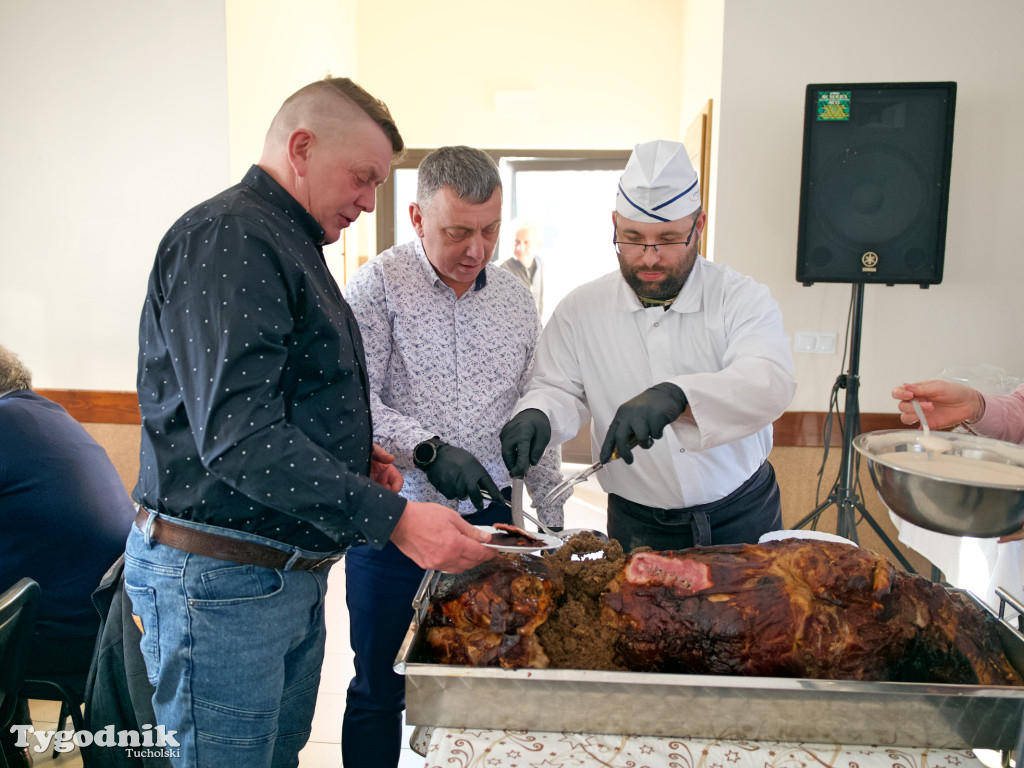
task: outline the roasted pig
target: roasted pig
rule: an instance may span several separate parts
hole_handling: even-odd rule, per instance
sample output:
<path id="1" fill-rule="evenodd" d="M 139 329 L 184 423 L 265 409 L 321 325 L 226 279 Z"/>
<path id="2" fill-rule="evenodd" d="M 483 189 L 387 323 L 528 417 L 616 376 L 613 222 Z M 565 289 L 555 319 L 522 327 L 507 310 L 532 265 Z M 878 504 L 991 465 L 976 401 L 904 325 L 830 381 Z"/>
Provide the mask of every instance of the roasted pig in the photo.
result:
<path id="1" fill-rule="evenodd" d="M 904 573 L 883 557 L 851 545 L 802 539 L 787 539 L 758 545 L 722 545 L 671 552 L 640 551 L 610 560 L 588 560 L 558 552 L 542 557 L 505 555 L 459 576 L 431 599 L 426 636 L 435 662 L 508 667 L 563 667 L 663 672 L 1020 686 L 1024 681 L 1005 656 L 991 616 L 969 600 L 919 576 Z"/>

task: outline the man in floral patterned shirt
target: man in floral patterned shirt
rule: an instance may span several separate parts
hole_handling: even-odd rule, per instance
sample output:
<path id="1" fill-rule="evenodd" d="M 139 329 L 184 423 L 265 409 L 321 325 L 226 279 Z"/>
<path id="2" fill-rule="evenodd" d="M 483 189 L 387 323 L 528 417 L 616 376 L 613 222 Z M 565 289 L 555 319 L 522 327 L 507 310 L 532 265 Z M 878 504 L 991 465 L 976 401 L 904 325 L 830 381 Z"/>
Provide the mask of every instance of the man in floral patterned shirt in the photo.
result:
<path id="1" fill-rule="evenodd" d="M 419 167 L 417 199 L 409 209 L 417 240 L 389 249 L 362 267 L 343 291 L 362 331 L 368 364 L 375 440 L 395 456 L 395 464 L 406 476 L 401 495 L 410 499 L 448 504 L 476 524 L 511 521 L 508 506 L 498 503 L 485 508 L 482 490 L 495 499 L 511 481 L 501 456 L 499 432 L 529 380 L 541 323 L 529 288 L 507 271 L 489 265 L 500 233 L 502 194 L 500 177 L 494 161 L 480 150 L 459 146 L 440 148 L 425 158 Z M 346 555 L 347 596 L 356 673 L 349 687 L 342 737 L 343 760 L 347 768 L 398 765 L 405 681 L 391 667 L 412 618 L 411 604 L 424 571 L 391 544 L 380 550 L 356 546 Z M 548 451 L 526 478 L 531 497 L 540 498 L 562 478 L 557 450 Z M 538 511 L 546 525 L 562 526 L 561 506 Z"/>

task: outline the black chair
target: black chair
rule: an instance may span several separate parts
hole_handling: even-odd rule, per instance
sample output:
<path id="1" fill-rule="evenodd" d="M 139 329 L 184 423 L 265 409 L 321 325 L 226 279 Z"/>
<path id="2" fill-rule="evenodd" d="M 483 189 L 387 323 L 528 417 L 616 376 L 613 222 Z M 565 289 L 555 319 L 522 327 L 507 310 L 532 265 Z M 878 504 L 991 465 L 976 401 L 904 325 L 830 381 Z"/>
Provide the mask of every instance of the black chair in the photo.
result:
<path id="1" fill-rule="evenodd" d="M 56 724 L 55 731 L 65 730 L 68 717 L 70 717 L 75 731 L 86 731 L 82 712 L 86 675 L 82 674 L 79 680 L 66 675 L 47 679 L 24 679 L 20 696 L 25 699 L 60 702 L 60 709 Z M 87 764 L 86 748 L 80 748 L 84 768 Z M 55 760 L 60 754 L 55 745 L 52 755 Z M 78 690 L 82 693 L 72 693 Z"/>
<path id="2" fill-rule="evenodd" d="M 41 589 L 33 579 L 23 578 L 0 596 L 0 729 L 8 733 L 15 714 L 24 677 L 28 651 L 34 630 L 36 606 Z M 0 768 L 8 768 L 8 762 L 0 748 Z"/>

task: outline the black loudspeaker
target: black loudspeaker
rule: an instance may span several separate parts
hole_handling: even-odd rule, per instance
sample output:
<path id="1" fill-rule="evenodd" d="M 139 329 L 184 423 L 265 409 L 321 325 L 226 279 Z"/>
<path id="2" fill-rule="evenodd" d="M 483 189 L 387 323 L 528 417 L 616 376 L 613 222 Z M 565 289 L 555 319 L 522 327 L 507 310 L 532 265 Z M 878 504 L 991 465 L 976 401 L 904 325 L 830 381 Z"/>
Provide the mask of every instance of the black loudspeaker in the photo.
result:
<path id="1" fill-rule="evenodd" d="M 796 279 L 806 285 L 816 282 L 906 284 L 939 284 L 942 278 L 953 134 L 956 82 L 929 82 L 923 83 L 808 84 L 806 96 Z"/>

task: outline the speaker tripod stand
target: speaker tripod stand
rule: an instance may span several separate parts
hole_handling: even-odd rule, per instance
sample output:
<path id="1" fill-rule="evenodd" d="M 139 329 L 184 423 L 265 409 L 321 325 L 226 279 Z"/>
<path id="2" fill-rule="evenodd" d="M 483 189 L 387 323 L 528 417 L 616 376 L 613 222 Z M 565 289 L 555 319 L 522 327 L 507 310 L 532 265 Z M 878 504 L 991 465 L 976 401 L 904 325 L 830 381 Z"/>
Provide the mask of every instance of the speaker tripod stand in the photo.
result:
<path id="1" fill-rule="evenodd" d="M 859 431 L 860 414 L 858 397 L 859 381 L 859 366 L 864 284 L 854 282 L 853 287 L 850 350 L 850 366 L 846 375 L 840 375 L 837 386 L 846 388 L 845 411 L 845 423 L 842 433 L 842 451 L 839 477 L 825 501 L 792 527 L 797 530 L 817 521 L 826 510 L 833 506 L 837 509 L 836 534 L 858 543 L 857 532 L 858 517 L 869 524 L 876 534 L 899 562 L 910 573 L 917 573 L 910 563 L 864 506 L 852 482 L 854 458 L 853 439 Z"/>

